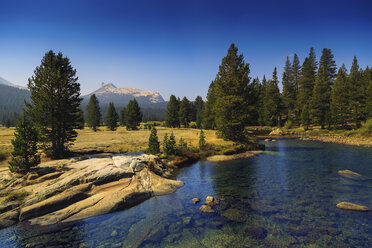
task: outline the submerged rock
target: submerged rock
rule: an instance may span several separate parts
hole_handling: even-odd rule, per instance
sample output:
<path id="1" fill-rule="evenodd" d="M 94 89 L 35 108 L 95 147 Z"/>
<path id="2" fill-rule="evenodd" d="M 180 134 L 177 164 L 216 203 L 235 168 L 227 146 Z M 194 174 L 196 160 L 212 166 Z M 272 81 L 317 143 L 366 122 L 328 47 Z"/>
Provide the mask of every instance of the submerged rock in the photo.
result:
<path id="1" fill-rule="evenodd" d="M 365 212 L 370 211 L 370 208 L 366 207 L 367 206 L 358 205 L 353 203 L 345 202 L 341 202 L 336 205 L 336 207 L 345 210 L 356 211 Z"/>
<path id="2" fill-rule="evenodd" d="M 202 212 L 207 213 L 214 213 L 215 211 L 208 205 L 203 205 L 198 209 Z"/>
<path id="3" fill-rule="evenodd" d="M 338 176 L 339 175 L 346 178 L 354 180 L 368 180 L 370 179 L 358 173 L 354 172 L 350 170 L 339 170 L 338 172 Z"/>
<path id="4" fill-rule="evenodd" d="M 192 201 L 195 205 L 196 204 L 201 201 L 200 200 L 199 198 L 193 198 Z"/>
<path id="5" fill-rule="evenodd" d="M 213 196 L 207 196 L 205 201 L 205 205 L 212 206 L 214 205 L 214 200 Z"/>
<path id="6" fill-rule="evenodd" d="M 244 230 L 245 234 L 246 234 L 251 237 L 257 239 L 262 239 L 266 238 L 267 234 L 267 230 L 263 228 L 258 227 L 248 226 L 249 227 L 245 227 Z"/>
<path id="7" fill-rule="evenodd" d="M 232 221 L 239 222 L 244 222 L 245 220 L 245 218 L 240 210 L 232 208 L 231 208 L 227 210 L 221 215 Z"/>

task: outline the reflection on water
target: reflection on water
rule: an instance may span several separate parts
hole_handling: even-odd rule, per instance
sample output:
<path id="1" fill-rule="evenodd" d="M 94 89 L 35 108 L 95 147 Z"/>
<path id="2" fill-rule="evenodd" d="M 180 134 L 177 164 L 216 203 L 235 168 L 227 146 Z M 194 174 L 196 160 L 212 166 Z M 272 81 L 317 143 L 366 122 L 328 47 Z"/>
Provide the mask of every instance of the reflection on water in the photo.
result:
<path id="1" fill-rule="evenodd" d="M 199 162 L 189 167 L 181 169 L 177 179 L 185 182 L 185 186 L 172 194 L 153 198 L 133 208 L 120 212 L 92 218 L 71 225 L 40 228 L 21 225 L 5 229 L 0 231 L 0 247 L 6 247 L 227 247 L 372 247 L 372 213 L 347 212 L 338 209 L 334 206 L 343 200 L 372 207 L 372 181 L 355 181 L 339 177 L 336 172 L 341 169 L 349 169 L 372 178 L 372 150 L 367 148 L 354 147 L 291 139 L 282 139 L 275 142 L 266 143 L 267 152 L 246 160 L 222 163 Z M 194 205 L 190 200 L 195 197 L 203 199 L 209 195 L 222 199 L 221 204 L 214 207 L 216 213 L 206 214 L 199 211 L 200 204 Z"/>

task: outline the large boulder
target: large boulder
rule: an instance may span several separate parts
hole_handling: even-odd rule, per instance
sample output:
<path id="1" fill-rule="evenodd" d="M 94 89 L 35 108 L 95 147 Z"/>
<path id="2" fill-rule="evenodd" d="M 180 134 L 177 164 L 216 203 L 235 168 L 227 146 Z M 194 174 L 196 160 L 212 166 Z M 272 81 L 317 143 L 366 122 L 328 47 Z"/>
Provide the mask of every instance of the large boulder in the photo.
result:
<path id="1" fill-rule="evenodd" d="M 26 221 L 31 224 L 46 225 L 73 221 L 117 211 L 131 207 L 153 196 L 171 193 L 183 185 L 183 182 L 168 179 L 161 176 L 167 171 L 167 167 L 155 156 L 141 153 L 134 154 L 106 155 L 96 155 L 53 161 L 41 164 L 41 168 L 48 168 L 36 178 L 30 180 L 17 178 L 8 180 L 5 191 L 10 192 L 15 189 L 12 185 L 20 186 L 16 180 L 23 180 L 22 190 L 32 193 L 16 205 L 10 203 L 0 209 L 0 220 L 4 220 L 2 227 L 14 224 L 18 221 Z M 23 207 L 15 212 L 10 211 L 19 205 Z M 156 175 L 151 169 L 156 168 Z"/>

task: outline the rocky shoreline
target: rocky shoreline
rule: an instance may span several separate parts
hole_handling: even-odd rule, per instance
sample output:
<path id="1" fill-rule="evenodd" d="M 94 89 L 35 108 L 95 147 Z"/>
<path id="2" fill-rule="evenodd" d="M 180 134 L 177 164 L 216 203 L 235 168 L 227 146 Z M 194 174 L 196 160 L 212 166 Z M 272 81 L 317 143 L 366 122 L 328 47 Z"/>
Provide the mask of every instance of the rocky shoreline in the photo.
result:
<path id="1" fill-rule="evenodd" d="M 1 204 L 0 211 L 0 228 L 4 228 L 21 222 L 36 225 L 47 225 L 70 222 L 122 210 L 133 206 L 153 196 L 171 193 L 184 184 L 180 181 L 167 179 L 171 174 L 166 165 L 157 156 L 140 153 L 133 154 L 103 155 L 86 156 L 43 163 L 32 172 L 24 176 L 16 176 L 8 172 L 0 174 L 0 200 Z"/>
<path id="2" fill-rule="evenodd" d="M 235 154 L 229 155 L 215 155 L 207 157 L 206 160 L 210 162 L 225 162 L 229 161 L 242 159 L 255 156 L 255 155 L 263 152 L 265 151 L 258 150 L 256 151 L 249 151 L 242 153 Z"/>

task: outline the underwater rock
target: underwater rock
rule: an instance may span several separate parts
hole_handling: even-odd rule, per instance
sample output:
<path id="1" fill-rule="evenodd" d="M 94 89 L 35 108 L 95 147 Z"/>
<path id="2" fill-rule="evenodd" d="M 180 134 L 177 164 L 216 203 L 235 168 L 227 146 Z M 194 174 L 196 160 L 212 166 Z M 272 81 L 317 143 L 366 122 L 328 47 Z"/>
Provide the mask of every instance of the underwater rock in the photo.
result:
<path id="1" fill-rule="evenodd" d="M 170 233 L 178 233 L 182 231 L 182 223 L 179 221 L 174 223 L 173 222 L 170 226 L 169 224 L 168 231 Z"/>
<path id="2" fill-rule="evenodd" d="M 110 236 L 113 237 L 117 236 L 117 231 L 115 230 L 113 230 Z"/>
<path id="3" fill-rule="evenodd" d="M 184 217 L 183 219 L 183 223 L 184 225 L 188 225 L 191 221 L 191 217 Z"/>
<path id="4" fill-rule="evenodd" d="M 368 178 L 358 173 L 348 170 L 339 170 L 338 172 L 338 176 L 339 175 L 346 178 L 354 180 L 368 180 Z"/>
<path id="5" fill-rule="evenodd" d="M 365 212 L 370 211 L 370 208 L 366 207 L 367 206 L 358 205 L 353 203 L 345 202 L 341 202 L 336 205 L 336 207 L 345 210 L 356 211 Z"/>
<path id="6" fill-rule="evenodd" d="M 267 230 L 263 228 L 250 226 L 248 226 L 244 228 L 244 230 L 245 234 L 255 239 L 262 239 L 266 238 L 267 234 Z"/>
<path id="7" fill-rule="evenodd" d="M 199 198 L 193 198 L 192 201 L 195 205 L 196 204 L 201 201 L 200 200 Z"/>
<path id="8" fill-rule="evenodd" d="M 279 210 L 275 208 L 264 205 L 259 202 L 256 202 L 250 201 L 248 202 L 252 210 L 257 211 L 257 212 L 265 215 L 268 214 L 273 214 L 279 212 Z"/>
<path id="9" fill-rule="evenodd" d="M 291 218 L 287 216 L 275 215 L 276 216 L 272 216 L 272 219 L 279 222 L 285 222 L 294 224 L 298 224 L 301 223 L 301 219 L 297 219 Z"/>
<path id="10" fill-rule="evenodd" d="M 214 200 L 213 196 L 207 196 L 205 201 L 205 205 L 207 205 L 212 207 L 214 204 Z"/>
<path id="11" fill-rule="evenodd" d="M 330 236 L 338 235 L 342 233 L 342 231 L 336 228 L 332 227 L 326 227 L 324 228 L 320 228 L 319 231 L 321 234 L 332 235 Z"/>
<path id="12" fill-rule="evenodd" d="M 297 227 L 290 227 L 286 228 L 287 231 L 290 235 L 295 236 L 307 236 L 311 231 L 311 230 L 307 228 L 301 227 L 295 226 Z"/>
<path id="13" fill-rule="evenodd" d="M 312 202 L 307 200 L 300 200 L 296 201 L 296 204 L 300 206 L 308 206 L 312 204 Z"/>
<path id="14" fill-rule="evenodd" d="M 267 141 L 269 141 L 271 140 L 267 138 L 263 141 L 269 142 Z"/>
<path id="15" fill-rule="evenodd" d="M 245 219 L 241 211 L 237 209 L 231 208 L 227 210 L 221 215 L 232 221 L 239 222 L 244 222 L 245 220 Z"/>
<path id="16" fill-rule="evenodd" d="M 203 205 L 198 209 L 202 212 L 207 213 L 214 213 L 215 211 L 208 205 Z"/>

